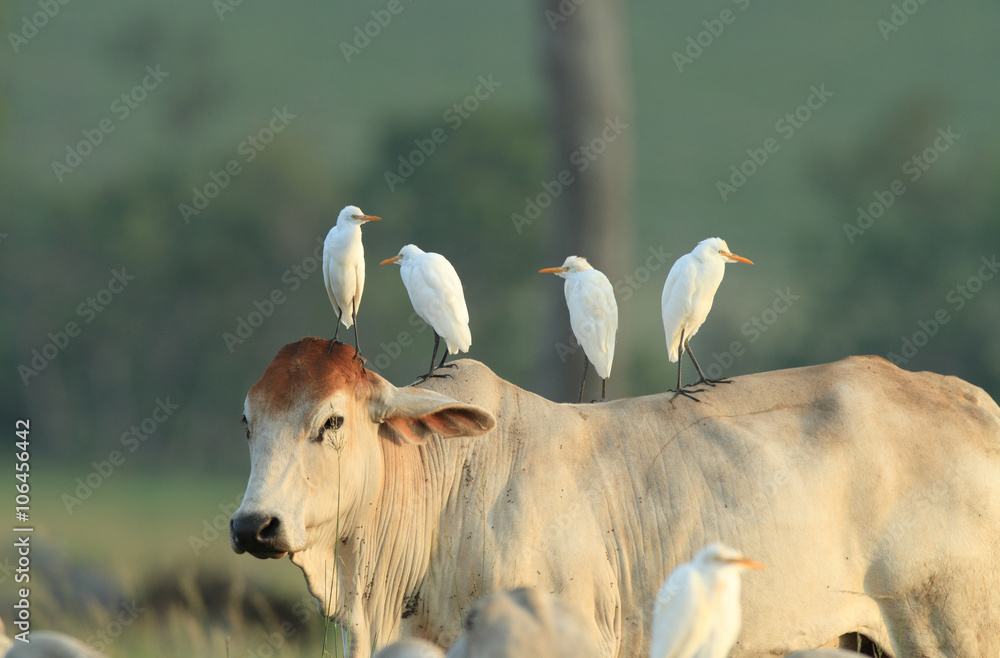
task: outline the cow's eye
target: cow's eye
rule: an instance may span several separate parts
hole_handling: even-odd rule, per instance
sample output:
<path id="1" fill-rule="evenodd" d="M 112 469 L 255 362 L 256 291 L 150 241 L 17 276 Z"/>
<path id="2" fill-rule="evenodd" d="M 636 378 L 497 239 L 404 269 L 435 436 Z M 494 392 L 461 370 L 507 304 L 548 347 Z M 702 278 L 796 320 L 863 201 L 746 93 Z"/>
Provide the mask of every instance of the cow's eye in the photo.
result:
<path id="1" fill-rule="evenodd" d="M 245 415 L 242 418 L 242 422 L 246 427 L 246 437 L 249 441 L 250 437 L 250 432 L 248 424 L 248 422 Z"/>
<path id="2" fill-rule="evenodd" d="M 334 431 L 340 429 L 344 422 L 344 416 L 334 415 L 327 419 L 316 438 L 316 442 L 322 442 L 326 431 L 330 430 Z"/>

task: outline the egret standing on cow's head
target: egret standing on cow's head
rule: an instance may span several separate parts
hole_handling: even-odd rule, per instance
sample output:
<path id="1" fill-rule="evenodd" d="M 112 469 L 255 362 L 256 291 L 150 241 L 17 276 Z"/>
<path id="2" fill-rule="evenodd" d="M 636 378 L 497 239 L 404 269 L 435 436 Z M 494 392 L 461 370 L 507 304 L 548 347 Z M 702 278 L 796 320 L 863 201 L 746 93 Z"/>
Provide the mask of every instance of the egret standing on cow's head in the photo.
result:
<path id="1" fill-rule="evenodd" d="M 582 400 L 589 360 L 602 380 L 602 400 L 606 398 L 606 383 L 611 371 L 614 356 L 616 332 L 618 325 L 618 310 L 612 285 L 604 274 L 593 268 L 584 257 L 568 256 L 561 267 L 545 268 L 539 273 L 553 273 L 565 279 L 564 290 L 570 317 L 571 327 L 577 340 L 584 349 L 584 364 L 578 402 Z"/>
<path id="2" fill-rule="evenodd" d="M 678 362 L 677 389 L 672 399 L 681 394 L 697 401 L 694 396 L 682 389 L 681 380 L 681 357 L 687 351 L 701 379 L 695 384 L 705 383 L 712 387 L 717 383 L 730 383 L 730 379 L 707 379 L 690 349 L 689 342 L 704 322 L 712 306 L 714 296 L 723 278 L 726 263 L 733 262 L 753 264 L 749 259 L 731 253 L 726 242 L 719 237 L 702 240 L 693 251 L 679 258 L 672 267 L 665 282 L 661 298 L 662 316 L 670 362 Z"/>
<path id="3" fill-rule="evenodd" d="M 361 225 L 369 221 L 379 221 L 380 217 L 365 215 L 357 206 L 346 206 L 340 213 L 336 223 L 329 231 L 324 242 L 323 259 L 323 275 L 327 291 L 334 309 L 338 314 L 338 322 L 333 341 L 337 339 L 341 322 L 347 328 L 354 326 L 355 340 L 355 356 L 359 351 L 359 345 L 357 327 L 357 312 L 362 297 L 365 280 L 365 269 L 364 252 L 362 244 Z"/>
<path id="4" fill-rule="evenodd" d="M 741 571 L 748 569 L 764 569 L 763 565 L 748 559 L 734 549 L 715 543 L 702 548 L 691 562 L 680 565 L 666 579 L 656 599 L 653 615 L 649 658 L 726 658 L 737 641 L 741 626 Z"/>
<path id="5" fill-rule="evenodd" d="M 397 256 L 385 260 L 380 264 L 397 263 L 401 266 L 401 277 L 415 311 L 434 331 L 434 345 L 429 372 L 421 380 L 434 376 L 436 355 L 441 337 L 445 339 L 447 347 L 437 368 L 443 367 L 448 354 L 455 354 L 459 351 L 468 352 L 472 342 L 468 312 L 461 281 L 451 263 L 440 254 L 426 252 L 411 244 L 403 247 Z"/>

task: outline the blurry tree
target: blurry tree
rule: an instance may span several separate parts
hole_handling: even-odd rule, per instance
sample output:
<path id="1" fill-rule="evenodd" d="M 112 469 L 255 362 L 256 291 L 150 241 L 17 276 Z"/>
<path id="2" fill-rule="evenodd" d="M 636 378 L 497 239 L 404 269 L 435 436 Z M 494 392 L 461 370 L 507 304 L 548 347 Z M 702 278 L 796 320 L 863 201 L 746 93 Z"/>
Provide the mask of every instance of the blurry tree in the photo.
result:
<path id="1" fill-rule="evenodd" d="M 541 55 L 549 93 L 549 129 L 554 139 L 553 161 L 545 181 L 558 181 L 547 228 L 548 238 L 543 266 L 558 266 L 568 255 L 582 255 L 614 282 L 631 270 L 633 186 L 633 141 L 631 128 L 633 115 L 625 4 L 623 0 L 581 3 L 564 0 L 541 0 Z M 562 345 L 569 346 L 571 334 L 562 286 L 546 285 L 546 312 L 536 371 L 541 393 L 556 400 L 575 399 L 583 356 L 582 348 L 569 355 Z M 627 346 L 618 344 L 613 376 L 626 379 Z M 538 184 L 531 196 L 548 191 Z M 590 385 L 600 380 L 591 372 Z"/>
<path id="2" fill-rule="evenodd" d="M 927 370 L 961 376 L 995 394 L 1000 393 L 1000 346 L 995 339 L 1000 322 L 1000 279 L 987 268 L 983 271 L 991 279 L 975 281 L 985 263 L 1000 251 L 1000 158 L 985 145 L 975 143 L 959 125 L 952 125 L 944 108 L 934 99 L 922 96 L 909 99 L 892 110 L 855 152 L 830 153 L 814 162 L 809 174 L 833 204 L 838 224 L 805 228 L 800 250 L 800 268 L 817 293 L 804 300 L 810 322 L 803 339 L 818 362 L 856 353 L 871 353 L 890 358 L 908 370 Z"/>

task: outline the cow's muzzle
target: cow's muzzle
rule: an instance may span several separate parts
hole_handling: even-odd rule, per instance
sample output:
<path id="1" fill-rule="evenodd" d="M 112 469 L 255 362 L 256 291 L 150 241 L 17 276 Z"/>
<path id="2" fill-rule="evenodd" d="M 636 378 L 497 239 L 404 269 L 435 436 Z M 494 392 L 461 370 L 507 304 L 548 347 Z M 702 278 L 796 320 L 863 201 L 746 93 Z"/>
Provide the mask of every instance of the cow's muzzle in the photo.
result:
<path id="1" fill-rule="evenodd" d="M 278 559 L 283 557 L 289 552 L 287 547 L 281 539 L 281 523 L 278 517 L 257 513 L 236 513 L 230 519 L 230 532 L 232 548 L 238 555 L 246 552 L 259 559 Z"/>

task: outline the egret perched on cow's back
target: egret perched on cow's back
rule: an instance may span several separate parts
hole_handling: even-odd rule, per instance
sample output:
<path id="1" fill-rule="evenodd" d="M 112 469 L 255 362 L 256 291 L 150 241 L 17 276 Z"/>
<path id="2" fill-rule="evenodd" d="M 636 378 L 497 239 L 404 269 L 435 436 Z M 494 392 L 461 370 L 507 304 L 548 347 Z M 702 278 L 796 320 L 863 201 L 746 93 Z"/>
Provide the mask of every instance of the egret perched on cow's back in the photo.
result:
<path id="1" fill-rule="evenodd" d="M 577 340 L 584 349 L 584 365 L 578 401 L 582 400 L 588 365 L 588 361 L 593 364 L 596 372 L 602 379 L 602 399 L 606 398 L 606 383 L 611 371 L 614 356 L 616 332 L 618 325 L 618 310 L 612 285 L 604 274 L 593 268 L 584 257 L 568 256 L 561 267 L 545 268 L 539 273 L 553 273 L 565 279 L 564 290 L 570 317 L 571 327 Z"/>
<path id="2" fill-rule="evenodd" d="M 737 641 L 741 626 L 740 592 L 741 588 L 741 571 L 745 569 L 764 569 L 763 565 L 748 559 L 739 552 L 716 542 L 703 548 L 691 562 L 680 565 L 666 579 L 656 599 L 653 613 L 650 658 L 725 658 Z"/>
<path id="3" fill-rule="evenodd" d="M 323 275 L 327 291 L 334 309 L 338 314 L 338 322 L 334 337 L 335 342 L 341 323 L 347 328 L 354 326 L 356 356 L 359 351 L 359 345 L 357 329 L 357 312 L 362 297 L 365 280 L 365 265 L 360 226 L 369 221 L 379 221 L 380 217 L 365 215 L 357 206 L 346 206 L 340 213 L 336 223 L 329 231 L 324 242 L 323 259 Z"/>
<path id="4" fill-rule="evenodd" d="M 681 394 L 697 401 L 694 396 L 682 389 L 680 359 L 686 351 L 701 377 L 696 384 L 705 383 L 712 387 L 717 383 L 730 383 L 730 379 L 707 379 L 690 349 L 689 342 L 704 322 L 712 306 L 714 296 L 723 278 L 726 263 L 735 262 L 754 264 L 748 259 L 731 253 L 726 242 L 719 237 L 702 240 L 693 251 L 679 258 L 672 267 L 667 277 L 661 297 L 662 316 L 670 362 L 678 362 L 677 389 L 672 399 Z"/>
<path id="5" fill-rule="evenodd" d="M 401 266 L 401 277 L 415 311 L 433 329 L 435 337 L 430 369 L 423 379 L 434 376 L 436 355 L 441 337 L 446 340 L 446 349 L 437 368 L 443 367 L 448 354 L 455 354 L 460 351 L 467 352 L 471 346 L 472 338 L 469 326 L 469 316 L 461 282 L 454 268 L 448 260 L 440 254 L 424 251 L 411 244 L 403 247 L 397 256 L 385 260 L 380 264 L 397 263 Z"/>

